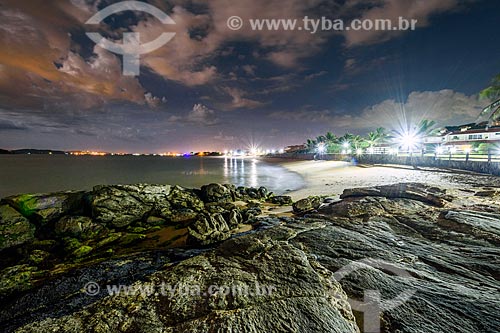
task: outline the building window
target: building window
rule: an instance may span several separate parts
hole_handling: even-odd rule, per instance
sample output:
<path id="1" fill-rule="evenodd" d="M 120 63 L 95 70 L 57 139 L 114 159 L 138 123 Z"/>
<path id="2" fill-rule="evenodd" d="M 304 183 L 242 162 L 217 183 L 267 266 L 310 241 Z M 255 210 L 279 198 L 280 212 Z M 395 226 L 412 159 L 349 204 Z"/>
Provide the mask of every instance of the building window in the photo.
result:
<path id="1" fill-rule="evenodd" d="M 481 140 L 483 138 L 482 134 L 475 134 L 473 135 L 469 135 L 469 140 Z"/>

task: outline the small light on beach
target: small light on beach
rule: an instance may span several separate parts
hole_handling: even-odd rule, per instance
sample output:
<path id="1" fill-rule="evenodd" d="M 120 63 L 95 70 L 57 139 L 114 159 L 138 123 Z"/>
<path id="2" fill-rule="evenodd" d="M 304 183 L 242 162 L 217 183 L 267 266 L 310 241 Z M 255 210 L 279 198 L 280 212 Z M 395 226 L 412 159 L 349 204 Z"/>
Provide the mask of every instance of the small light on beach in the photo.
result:
<path id="1" fill-rule="evenodd" d="M 318 153 L 322 154 L 326 152 L 326 146 L 322 143 L 318 145 L 317 149 Z"/>
<path id="2" fill-rule="evenodd" d="M 356 151 L 357 155 L 362 155 L 363 154 L 363 150 L 361 149 L 357 149 Z"/>

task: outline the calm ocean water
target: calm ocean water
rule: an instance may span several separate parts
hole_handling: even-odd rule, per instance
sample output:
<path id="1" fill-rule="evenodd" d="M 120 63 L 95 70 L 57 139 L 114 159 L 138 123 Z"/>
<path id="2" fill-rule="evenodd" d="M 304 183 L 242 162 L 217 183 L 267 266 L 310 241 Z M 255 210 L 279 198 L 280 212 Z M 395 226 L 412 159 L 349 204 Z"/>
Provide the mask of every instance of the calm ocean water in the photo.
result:
<path id="1" fill-rule="evenodd" d="M 40 193 L 67 190 L 90 190 L 94 185 L 103 184 L 131 184 L 138 183 L 175 184 L 187 187 L 197 187 L 210 183 L 231 183 L 237 186 L 249 186 L 254 187 L 265 186 L 276 193 L 283 193 L 289 190 L 296 190 L 304 185 L 302 178 L 280 166 L 270 164 L 254 159 L 213 158 L 209 157 L 180 157 L 176 158 L 148 156 L 109 156 L 103 157 L 52 155 L 0 155 L 0 198 L 10 195 L 24 193 Z"/>

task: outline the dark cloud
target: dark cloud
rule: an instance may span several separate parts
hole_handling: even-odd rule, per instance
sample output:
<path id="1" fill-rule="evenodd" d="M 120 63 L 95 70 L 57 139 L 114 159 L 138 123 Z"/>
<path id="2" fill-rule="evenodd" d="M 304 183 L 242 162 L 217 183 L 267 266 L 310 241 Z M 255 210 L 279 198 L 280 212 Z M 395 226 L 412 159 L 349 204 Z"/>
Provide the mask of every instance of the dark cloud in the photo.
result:
<path id="1" fill-rule="evenodd" d="M 23 130 L 27 129 L 27 127 L 23 125 L 17 124 L 11 121 L 5 120 L 0 120 L 0 131 L 15 130 Z"/>

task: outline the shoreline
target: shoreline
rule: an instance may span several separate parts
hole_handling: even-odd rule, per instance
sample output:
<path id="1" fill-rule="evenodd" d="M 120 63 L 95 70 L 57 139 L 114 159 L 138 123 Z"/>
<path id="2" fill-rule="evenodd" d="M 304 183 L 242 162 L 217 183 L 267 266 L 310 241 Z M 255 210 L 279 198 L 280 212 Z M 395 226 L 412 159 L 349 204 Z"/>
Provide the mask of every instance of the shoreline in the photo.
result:
<path id="1" fill-rule="evenodd" d="M 278 158 L 261 158 L 265 163 L 279 165 L 303 178 L 305 184 L 302 188 L 285 193 L 295 201 L 311 196 L 328 196 L 334 198 L 338 198 L 346 188 L 352 188 L 376 186 L 407 182 L 416 183 L 424 183 L 428 185 L 451 189 L 465 188 L 463 186 L 475 187 L 500 186 L 500 178 L 492 175 L 480 174 L 433 168 L 424 168 L 416 169 L 399 165 L 355 165 L 348 162 L 316 160 L 298 160 Z M 471 174 L 475 176 L 471 179 Z"/>

